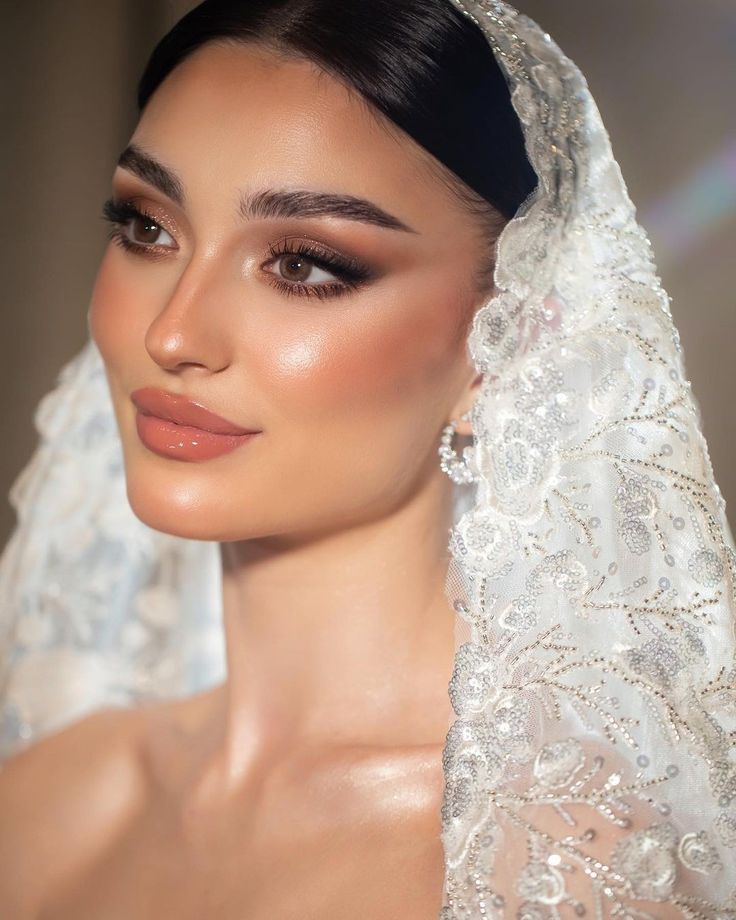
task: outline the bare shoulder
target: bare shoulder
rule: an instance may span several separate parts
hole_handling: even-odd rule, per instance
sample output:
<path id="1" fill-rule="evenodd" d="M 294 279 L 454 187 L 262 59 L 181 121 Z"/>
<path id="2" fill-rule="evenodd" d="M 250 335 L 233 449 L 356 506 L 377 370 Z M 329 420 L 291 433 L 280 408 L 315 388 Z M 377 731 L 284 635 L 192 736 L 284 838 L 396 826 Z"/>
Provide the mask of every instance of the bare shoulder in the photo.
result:
<path id="1" fill-rule="evenodd" d="M 186 743 L 208 720 L 221 688 L 217 688 L 195 696 L 148 704 L 134 708 L 106 708 L 45 737 L 0 764 L 0 917 L 33 918 L 38 904 L 56 888 L 94 864 L 134 822 L 160 778 L 156 761 L 168 759 L 158 755 L 174 746 L 178 762 L 185 760 Z"/>
<path id="2" fill-rule="evenodd" d="M 143 724 L 140 711 L 126 709 L 105 709 L 84 718 L 44 738 L 6 760 L 0 767 L 0 890 L 0 916 L 30 917 L 34 905 L 47 889 L 82 868 L 124 825 L 143 793 L 144 780 L 137 755 Z"/>

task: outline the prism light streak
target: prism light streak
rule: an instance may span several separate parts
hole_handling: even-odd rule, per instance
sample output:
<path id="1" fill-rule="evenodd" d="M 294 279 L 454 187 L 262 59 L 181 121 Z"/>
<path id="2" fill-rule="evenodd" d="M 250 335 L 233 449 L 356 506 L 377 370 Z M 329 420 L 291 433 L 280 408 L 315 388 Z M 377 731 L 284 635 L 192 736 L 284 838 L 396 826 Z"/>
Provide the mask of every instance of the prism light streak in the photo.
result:
<path id="1" fill-rule="evenodd" d="M 686 181 L 642 211 L 640 221 L 657 241 L 657 249 L 669 258 L 682 255 L 691 249 L 730 214 L 736 212 L 736 135 L 734 135 L 709 159 L 696 168 Z"/>

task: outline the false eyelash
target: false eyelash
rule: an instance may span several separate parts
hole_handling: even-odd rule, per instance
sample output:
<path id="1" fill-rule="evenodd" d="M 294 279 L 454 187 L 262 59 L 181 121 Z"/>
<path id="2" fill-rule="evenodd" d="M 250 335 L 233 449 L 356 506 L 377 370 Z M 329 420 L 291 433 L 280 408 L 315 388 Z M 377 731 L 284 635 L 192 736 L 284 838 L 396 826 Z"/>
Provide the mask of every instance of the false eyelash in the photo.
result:
<path id="1" fill-rule="evenodd" d="M 104 202 L 101 217 L 111 225 L 108 236 L 112 241 L 124 249 L 137 255 L 153 259 L 161 258 L 165 249 L 170 251 L 170 247 L 146 246 L 142 244 L 135 244 L 125 236 L 121 229 L 132 219 L 145 219 L 163 230 L 160 224 L 153 215 L 136 206 L 129 200 L 117 200 L 110 198 Z"/>
<path id="2" fill-rule="evenodd" d="M 109 222 L 115 224 L 124 224 L 130 219 L 143 217 L 151 220 L 152 222 L 157 223 L 153 216 L 140 209 L 129 200 L 118 200 L 111 198 L 104 202 L 102 209 L 102 217 Z"/>
<path id="3" fill-rule="evenodd" d="M 273 261 L 287 254 L 294 254 L 306 257 L 316 266 L 336 274 L 341 280 L 337 282 L 326 282 L 318 285 L 301 282 L 288 282 L 273 276 L 270 283 L 288 296 L 312 296 L 322 299 L 338 296 L 358 288 L 372 278 L 372 272 L 356 259 L 343 257 L 317 247 L 311 243 L 300 241 L 293 248 L 287 240 L 280 248 L 268 245 Z"/>

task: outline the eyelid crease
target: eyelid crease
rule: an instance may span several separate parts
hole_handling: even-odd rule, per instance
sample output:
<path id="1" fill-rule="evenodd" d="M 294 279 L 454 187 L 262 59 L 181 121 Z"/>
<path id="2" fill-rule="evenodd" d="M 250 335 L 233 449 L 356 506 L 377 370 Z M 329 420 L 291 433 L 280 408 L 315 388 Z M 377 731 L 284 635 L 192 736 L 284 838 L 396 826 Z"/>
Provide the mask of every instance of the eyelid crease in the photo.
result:
<path id="1" fill-rule="evenodd" d="M 173 218 L 158 204 L 154 202 L 152 206 L 140 203 L 141 195 L 116 196 L 114 194 L 103 203 L 103 216 L 116 211 L 121 215 L 126 208 L 130 217 L 137 216 L 149 219 L 174 236 L 180 234 L 180 227 L 177 221 Z"/>
<path id="2" fill-rule="evenodd" d="M 274 259 L 286 254 L 302 255 L 322 268 L 332 269 L 355 280 L 369 280 L 374 274 L 370 268 L 354 257 L 338 253 L 315 240 L 308 240 L 297 237 L 288 237 L 275 244 L 269 243 L 268 249 Z M 290 247 L 292 238 L 298 240 L 294 249 Z"/>

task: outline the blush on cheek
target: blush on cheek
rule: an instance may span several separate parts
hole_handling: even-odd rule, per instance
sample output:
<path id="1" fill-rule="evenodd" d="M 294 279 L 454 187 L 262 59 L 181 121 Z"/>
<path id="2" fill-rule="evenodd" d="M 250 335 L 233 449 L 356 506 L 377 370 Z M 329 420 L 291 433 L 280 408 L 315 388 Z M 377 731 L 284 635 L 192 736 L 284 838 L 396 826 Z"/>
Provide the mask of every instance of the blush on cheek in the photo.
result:
<path id="1" fill-rule="evenodd" d="M 90 334 L 107 364 L 124 366 L 132 361 L 132 357 L 144 341 L 147 320 L 134 284 L 131 283 L 130 274 L 115 264 L 115 253 L 108 250 L 100 266 L 93 288 L 88 315 L 88 322 Z M 138 348 L 132 347 L 138 342 Z"/>
<path id="2" fill-rule="evenodd" d="M 285 402 L 292 408 L 298 407 L 301 413 L 323 413 L 326 408 L 348 408 L 385 398 L 386 393 L 396 389 L 398 375 L 404 372 L 405 357 L 402 353 L 401 338 L 385 329 L 362 329 L 357 322 L 342 324 L 341 330 L 334 328 L 325 334 L 305 336 L 286 343 L 276 344 L 272 356 L 272 372 L 274 383 L 282 391 Z"/>
<path id="3" fill-rule="evenodd" d="M 448 383 L 458 351 L 456 311 L 461 309 L 456 291 L 444 299 L 435 293 L 413 290 L 410 297 L 375 304 L 375 309 L 342 314 L 336 322 L 316 331 L 291 332 L 289 341 L 275 335 L 270 342 L 260 339 L 258 352 L 251 355 L 251 367 L 258 366 L 255 379 L 272 380 L 274 391 L 281 390 L 280 401 L 301 413 L 323 414 L 325 408 L 367 410 L 386 407 L 442 390 Z"/>
<path id="4" fill-rule="evenodd" d="M 459 348 L 463 347 L 457 336 L 457 313 L 461 308 L 456 290 L 445 291 L 439 286 L 421 285 L 395 300 L 389 317 L 383 310 L 383 321 L 373 325 L 359 341 L 349 343 L 349 354 L 345 359 L 352 370 L 364 376 L 374 389 L 386 399 L 404 399 L 416 396 L 425 398 L 446 388 L 453 376 Z"/>
<path id="5" fill-rule="evenodd" d="M 123 308 L 121 301 L 125 288 L 121 281 L 116 279 L 111 263 L 109 250 L 102 261 L 96 277 L 91 297 L 88 319 L 91 336 L 106 361 L 113 356 L 113 351 L 117 331 L 121 331 Z"/>

